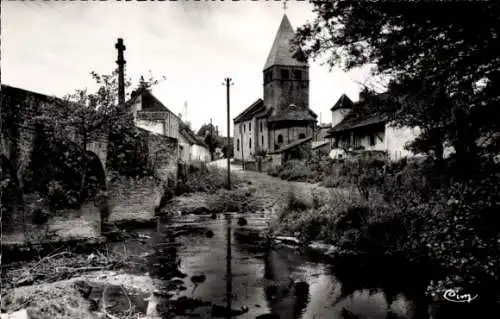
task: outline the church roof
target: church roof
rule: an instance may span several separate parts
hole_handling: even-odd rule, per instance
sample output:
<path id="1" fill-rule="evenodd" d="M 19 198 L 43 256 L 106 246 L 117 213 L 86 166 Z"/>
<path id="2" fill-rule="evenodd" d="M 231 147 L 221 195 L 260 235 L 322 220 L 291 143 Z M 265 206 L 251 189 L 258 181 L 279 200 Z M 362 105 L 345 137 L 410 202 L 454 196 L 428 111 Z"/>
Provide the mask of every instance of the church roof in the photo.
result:
<path id="1" fill-rule="evenodd" d="M 277 33 L 274 40 L 272 47 L 265 64 L 264 70 L 274 65 L 299 66 L 308 66 L 303 54 L 300 49 L 294 54 L 293 48 L 290 42 L 295 36 L 293 28 L 285 13 L 283 17 Z"/>
<path id="2" fill-rule="evenodd" d="M 271 154 L 278 154 L 292 149 L 299 146 L 312 140 L 312 136 L 311 136 L 301 139 L 295 141 L 283 146 L 282 147 L 275 151 L 270 153 Z"/>
<path id="3" fill-rule="evenodd" d="M 329 110 L 333 111 L 339 109 L 352 109 L 354 106 L 354 104 L 351 99 L 344 94 L 338 99 L 338 100 L 334 106 Z"/>
<path id="4" fill-rule="evenodd" d="M 313 111 L 309 109 L 305 109 L 301 107 L 292 104 L 281 110 L 279 113 L 269 117 L 269 122 L 292 121 L 316 121 L 317 116 Z"/>
<path id="5" fill-rule="evenodd" d="M 253 118 L 257 113 L 262 113 L 265 109 L 265 107 L 262 98 L 261 100 L 260 98 L 242 112 L 236 117 L 233 120 L 235 124 L 240 122 L 249 120 Z"/>

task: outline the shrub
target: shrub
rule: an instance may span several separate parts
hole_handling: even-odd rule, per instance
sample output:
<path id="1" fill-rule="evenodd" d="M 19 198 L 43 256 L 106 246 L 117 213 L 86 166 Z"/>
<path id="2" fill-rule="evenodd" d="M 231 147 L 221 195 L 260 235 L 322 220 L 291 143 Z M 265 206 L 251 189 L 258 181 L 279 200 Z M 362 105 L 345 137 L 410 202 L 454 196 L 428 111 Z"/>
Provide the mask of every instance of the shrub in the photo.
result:
<path id="1" fill-rule="evenodd" d="M 176 190 L 176 195 L 181 195 L 185 193 L 204 192 L 213 193 L 220 189 L 227 187 L 227 171 L 216 167 L 208 167 L 203 163 L 199 165 L 189 164 L 185 170 L 184 169 L 185 174 L 184 178 L 179 181 Z M 231 173 L 231 179 L 232 185 L 236 186 L 242 183 L 241 178 L 235 174 Z"/>
<path id="2" fill-rule="evenodd" d="M 254 212 L 260 209 L 260 206 L 254 194 L 256 189 L 235 189 L 230 191 L 226 190 L 220 190 L 213 196 L 208 199 L 208 206 L 211 212 Z"/>

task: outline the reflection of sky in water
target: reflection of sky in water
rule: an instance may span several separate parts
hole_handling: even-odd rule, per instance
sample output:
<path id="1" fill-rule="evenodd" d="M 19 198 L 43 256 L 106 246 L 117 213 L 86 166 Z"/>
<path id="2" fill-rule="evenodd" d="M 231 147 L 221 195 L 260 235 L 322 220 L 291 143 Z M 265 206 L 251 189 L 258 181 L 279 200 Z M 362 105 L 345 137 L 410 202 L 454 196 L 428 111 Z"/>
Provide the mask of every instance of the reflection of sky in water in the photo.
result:
<path id="1" fill-rule="evenodd" d="M 267 256 L 261 251 L 252 250 L 234 239 L 234 232 L 241 231 L 233 218 L 232 227 L 232 254 L 233 294 L 232 309 L 247 306 L 250 310 L 237 318 L 254 318 L 259 315 L 270 312 L 279 314 L 282 319 L 318 319 L 322 318 L 341 319 L 341 312 L 343 307 L 366 318 L 380 319 L 385 318 L 387 303 L 381 293 L 369 295 L 367 291 L 357 292 L 350 297 L 340 301 L 333 307 L 333 303 L 340 294 L 340 285 L 331 274 L 328 265 L 308 262 L 295 252 L 286 250 L 272 251 Z M 201 234 L 182 236 L 178 239 L 182 244 L 179 250 L 181 261 L 181 271 L 189 275 L 184 279 L 187 289 L 179 295 L 206 300 L 224 306 L 226 302 L 226 223 L 225 219 L 196 221 L 191 217 L 190 223 L 212 230 L 215 235 L 210 239 Z M 294 297 L 294 290 L 288 293 L 282 288 L 274 301 L 264 292 L 264 286 L 273 282 L 285 287 L 290 284 L 289 277 L 296 281 L 307 281 L 309 286 L 307 299 Z M 196 285 L 191 282 L 190 276 L 204 273 L 206 282 Z M 265 225 L 265 220 L 248 218 L 250 228 L 257 222 L 260 226 Z M 177 221 L 182 223 L 183 216 L 179 216 Z M 207 310 L 197 309 L 197 314 Z M 271 279 L 266 281 L 265 275 Z M 297 314 L 298 310 L 303 315 Z"/>

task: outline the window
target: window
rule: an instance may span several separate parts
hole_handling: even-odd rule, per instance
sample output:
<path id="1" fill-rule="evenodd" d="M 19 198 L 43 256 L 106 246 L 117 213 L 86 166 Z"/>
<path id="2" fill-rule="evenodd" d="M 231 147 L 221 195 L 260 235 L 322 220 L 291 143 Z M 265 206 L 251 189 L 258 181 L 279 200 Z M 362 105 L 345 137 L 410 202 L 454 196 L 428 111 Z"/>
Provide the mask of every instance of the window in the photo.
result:
<path id="1" fill-rule="evenodd" d="M 281 70 L 281 78 L 285 80 L 289 79 L 289 70 L 283 69 L 285 70 Z"/>
<path id="2" fill-rule="evenodd" d="M 370 138 L 370 146 L 374 146 L 376 142 L 375 140 L 376 138 L 375 134 L 371 134 L 369 138 Z"/>
<path id="3" fill-rule="evenodd" d="M 261 142 L 262 140 L 261 144 L 264 145 L 264 137 L 262 134 L 261 138 Z"/>
<path id="4" fill-rule="evenodd" d="M 264 83 L 267 83 L 271 81 L 272 79 L 272 71 L 268 71 L 264 73 Z"/>
<path id="5" fill-rule="evenodd" d="M 305 134 L 304 133 L 300 133 L 299 135 L 299 139 L 304 139 L 305 138 Z"/>
<path id="6" fill-rule="evenodd" d="M 282 144 L 283 142 L 283 137 L 280 133 L 280 136 L 279 134 L 277 140 L 278 144 Z"/>
<path id="7" fill-rule="evenodd" d="M 245 134 L 246 128 L 246 124 L 244 124 L 243 127 L 243 131 Z"/>
<path id="8" fill-rule="evenodd" d="M 251 150 L 252 146 L 252 140 L 250 137 L 249 142 L 249 147 Z"/>
<path id="9" fill-rule="evenodd" d="M 252 127 L 250 122 L 249 125 L 249 131 L 251 131 L 251 127 Z"/>
<path id="10" fill-rule="evenodd" d="M 240 141 L 241 140 L 237 139 L 237 151 L 241 150 L 240 149 Z"/>
<path id="11" fill-rule="evenodd" d="M 264 131 L 263 130 L 263 124 L 261 120 L 260 122 L 260 132 Z"/>
<path id="12" fill-rule="evenodd" d="M 302 79 L 302 75 L 301 77 L 302 74 L 300 70 L 294 70 L 294 78 L 300 80 Z"/>

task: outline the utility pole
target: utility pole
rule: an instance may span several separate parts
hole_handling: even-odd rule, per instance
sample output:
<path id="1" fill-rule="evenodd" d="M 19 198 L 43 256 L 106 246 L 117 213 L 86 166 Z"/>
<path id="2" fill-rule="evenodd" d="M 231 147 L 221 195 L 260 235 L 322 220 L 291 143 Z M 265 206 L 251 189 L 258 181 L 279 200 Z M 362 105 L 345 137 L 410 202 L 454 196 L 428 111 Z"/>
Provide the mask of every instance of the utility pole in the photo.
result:
<path id="1" fill-rule="evenodd" d="M 118 101 L 121 108 L 123 108 L 125 104 L 125 92 L 124 69 L 124 65 L 127 63 L 124 59 L 124 54 L 123 54 L 126 48 L 123 43 L 123 39 L 122 38 L 118 38 L 115 48 L 118 50 L 118 58 L 116 62 L 118 65 L 118 77 L 119 75 L 118 82 L 119 87 L 118 90 Z"/>
<path id="2" fill-rule="evenodd" d="M 228 143 L 229 145 L 230 133 L 230 86 L 233 85 L 232 80 L 231 78 L 225 78 L 225 83 L 222 84 L 226 86 L 227 104 L 227 133 Z M 227 170 L 228 188 L 230 191 L 231 187 L 230 164 L 230 159 L 229 152 L 228 150 L 227 163 Z"/>
<path id="3" fill-rule="evenodd" d="M 231 313 L 232 285 L 232 281 L 231 258 L 232 260 L 231 253 L 231 226 L 232 218 L 230 214 L 226 215 L 227 230 L 226 235 L 227 233 L 227 249 L 226 254 L 227 252 L 226 261 L 226 293 L 227 311 L 226 318 L 231 319 Z"/>

